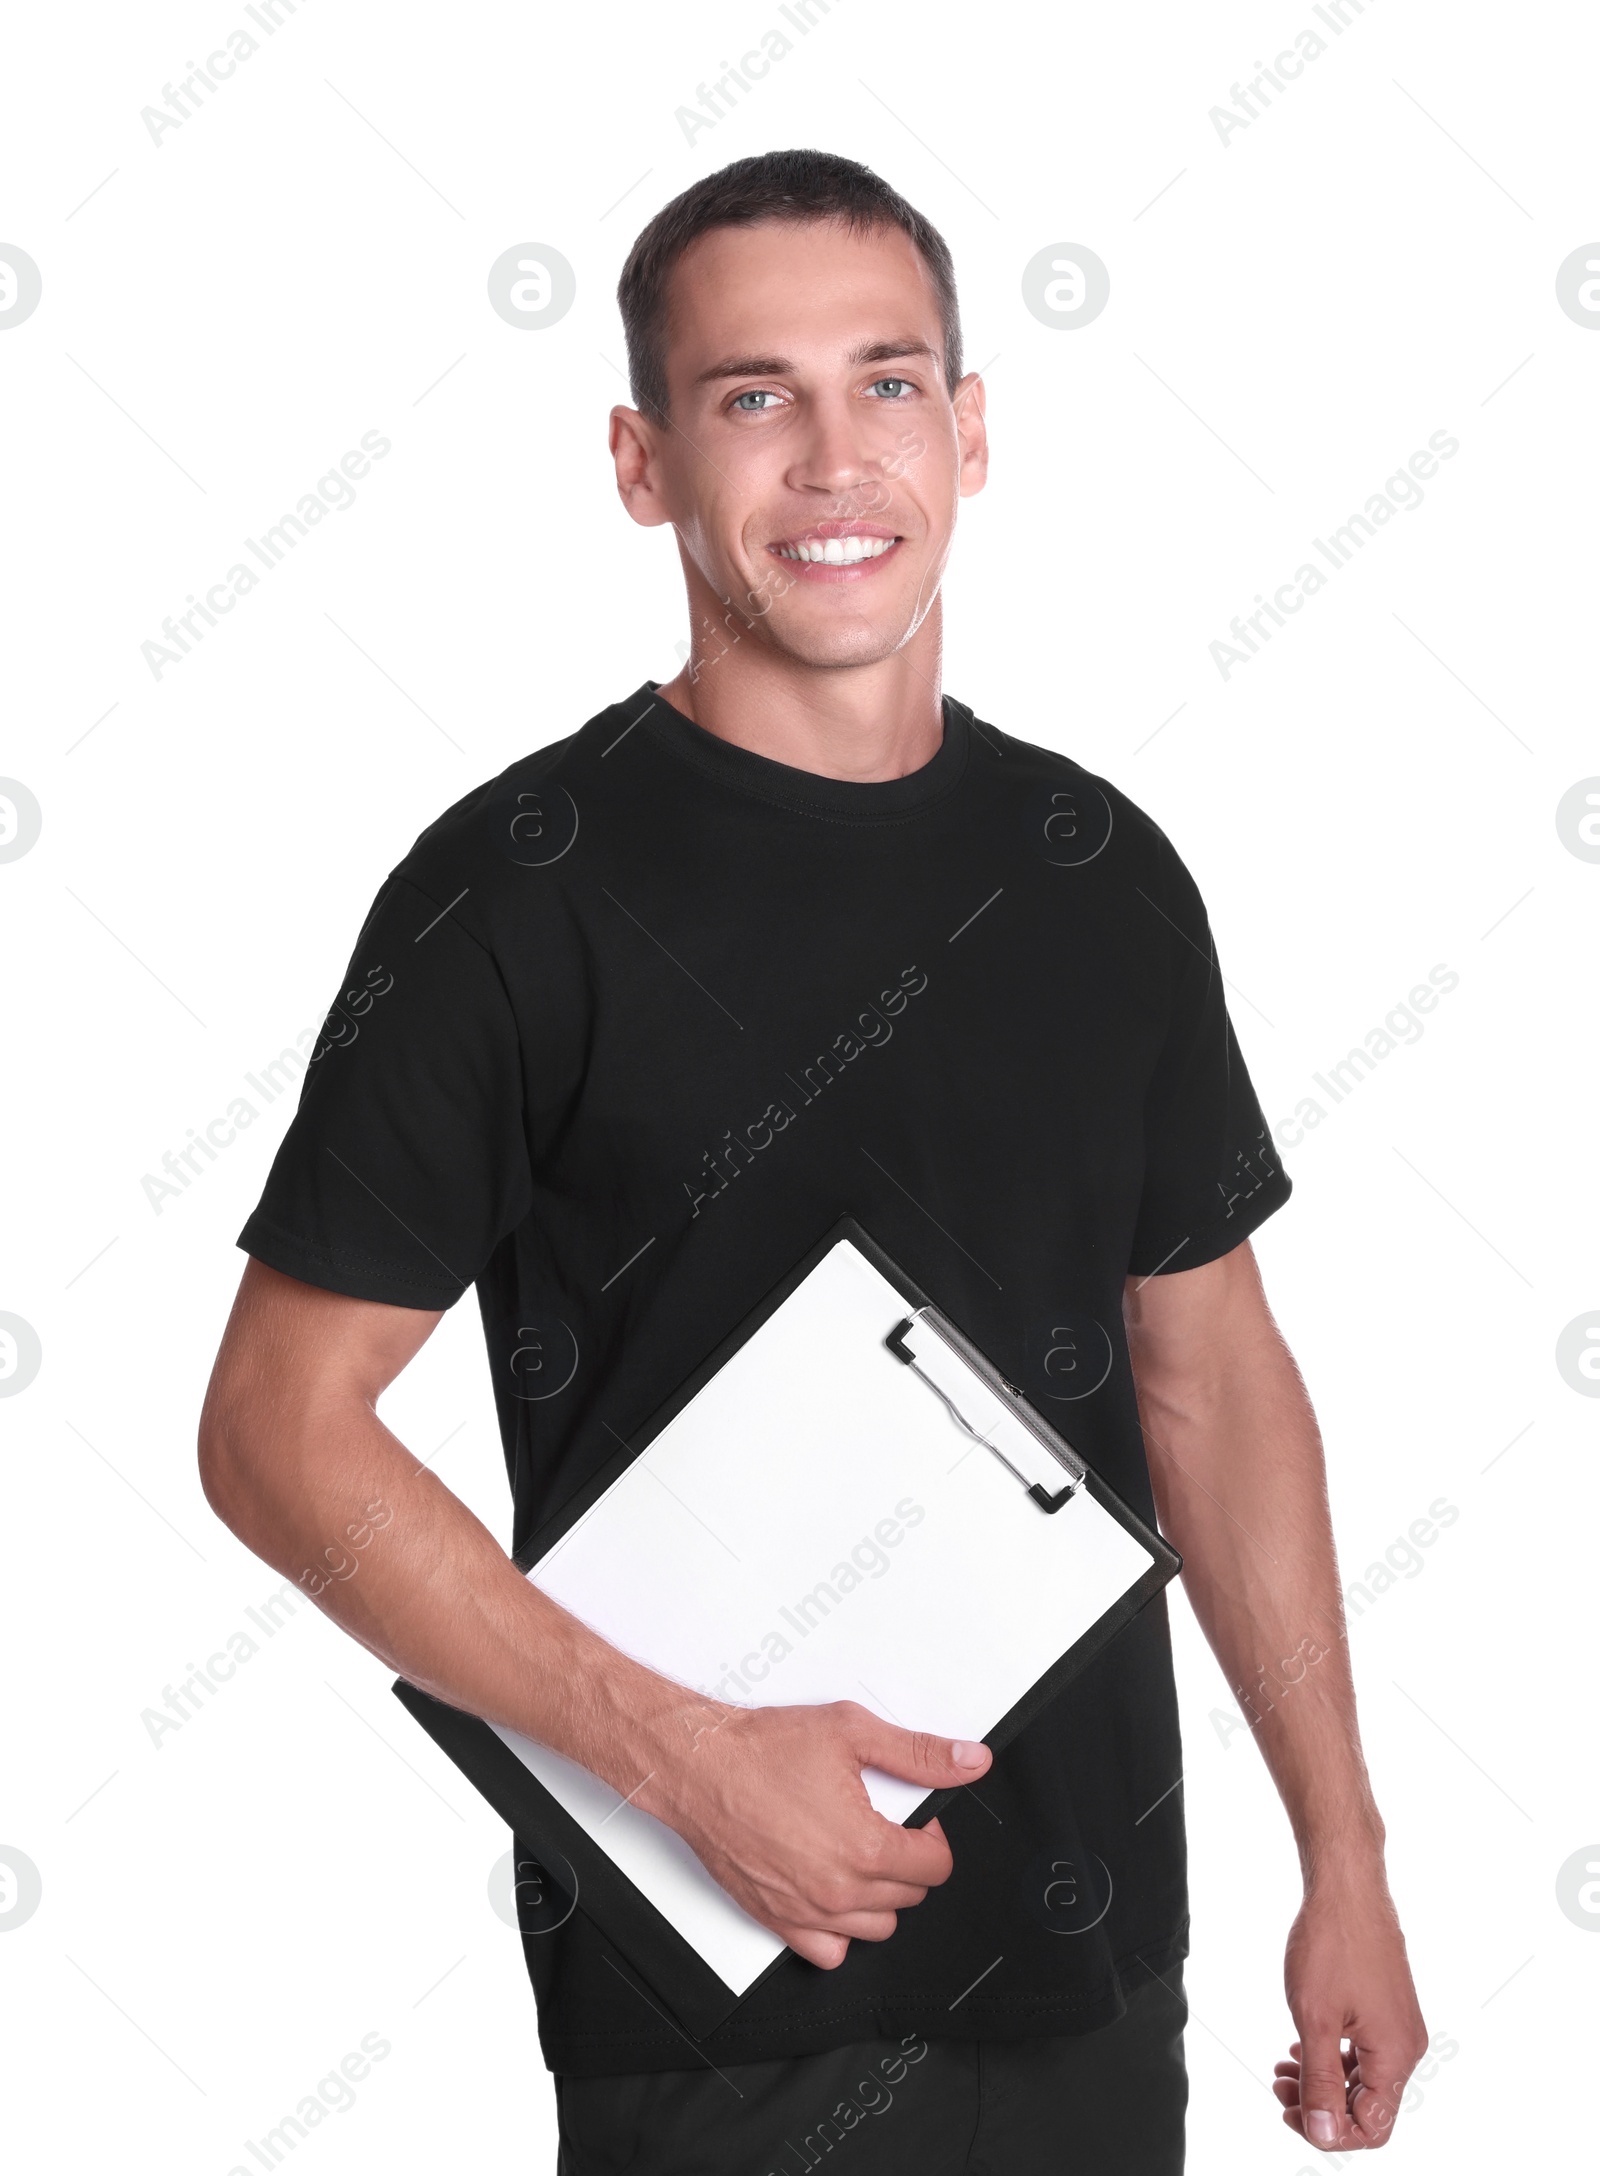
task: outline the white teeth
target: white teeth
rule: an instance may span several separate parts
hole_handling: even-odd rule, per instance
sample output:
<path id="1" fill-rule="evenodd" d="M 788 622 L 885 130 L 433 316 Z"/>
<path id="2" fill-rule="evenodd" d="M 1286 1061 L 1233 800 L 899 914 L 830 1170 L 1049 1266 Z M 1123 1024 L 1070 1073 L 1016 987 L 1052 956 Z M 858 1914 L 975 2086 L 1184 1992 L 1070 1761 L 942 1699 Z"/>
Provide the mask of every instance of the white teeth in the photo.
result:
<path id="1" fill-rule="evenodd" d="M 808 539 L 794 545 L 782 545 L 777 548 L 781 555 L 795 560 L 840 565 L 853 564 L 883 555 L 897 539 L 852 536 L 824 540 Z"/>

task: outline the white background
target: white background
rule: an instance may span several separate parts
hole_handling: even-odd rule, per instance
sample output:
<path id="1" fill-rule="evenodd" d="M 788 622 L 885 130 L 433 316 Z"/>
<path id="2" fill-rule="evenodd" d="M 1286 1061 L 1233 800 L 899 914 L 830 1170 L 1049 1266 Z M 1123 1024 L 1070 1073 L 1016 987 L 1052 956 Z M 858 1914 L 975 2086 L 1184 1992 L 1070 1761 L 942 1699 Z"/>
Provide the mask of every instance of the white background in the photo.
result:
<path id="1" fill-rule="evenodd" d="M 771 4 L 551 12 L 310 0 L 184 125 L 153 144 L 140 110 L 247 19 L 241 1 L 12 17 L 0 234 L 41 266 L 41 306 L 2 338 L 8 775 L 38 797 L 42 838 L 0 873 L 11 1069 L 0 1302 L 43 1342 L 37 1381 L 4 1405 L 6 1745 L 0 1840 L 41 1870 L 41 1905 L 0 1940 L 7 2139 L 24 2168 L 226 2171 L 369 2032 L 393 2051 L 293 2157 L 313 2169 L 549 2168 L 554 2125 L 518 1940 L 488 1901 L 506 1832 L 395 1705 L 384 1670 L 306 1606 L 181 1730 L 153 1745 L 140 1716 L 281 1584 L 211 1518 L 194 1474 L 195 1416 L 241 1263 L 232 1248 L 294 1103 L 286 1094 L 157 1214 L 141 1183 L 325 1009 L 376 884 L 426 823 L 474 784 L 675 663 L 684 617 L 671 544 L 619 510 L 603 443 L 623 350 L 612 292 L 631 237 L 661 202 L 729 158 L 800 143 L 864 158 L 929 214 L 955 251 L 970 363 L 987 367 L 994 480 L 967 508 L 949 580 L 947 685 L 985 717 L 1107 773 L 1169 829 L 1208 898 L 1246 1057 L 1274 1122 L 1438 962 L 1460 977 L 1426 1025 L 1286 1154 L 1297 1194 L 1257 1241 L 1274 1300 L 1323 1416 L 1347 1583 L 1443 1496 L 1460 1516 L 1351 1627 L 1367 1743 L 1428 2024 L 1450 2045 L 1389 2153 L 1398 2168 L 1576 2167 L 1590 2151 L 1596 1931 L 1557 1908 L 1557 1869 L 1600 1836 L 1591 1749 L 1594 1406 L 1555 1367 L 1558 1333 L 1600 1302 L 1585 1059 L 1593 1060 L 1595 866 L 1557 837 L 1559 797 L 1599 769 L 1595 704 L 1596 333 L 1556 307 L 1556 266 L 1595 238 L 1593 21 L 1582 11 L 1372 1 L 1337 39 L 1304 0 L 1252 7 L 1040 11 L 838 4 L 735 112 L 687 144 L 674 109 L 781 18 Z M 1293 2176 L 1317 2157 L 1281 2127 L 1265 2082 L 1288 2039 L 1280 1954 L 1297 1887 L 1287 1827 L 1182 1601 L 1175 1603 L 1195 1889 L 1192 2166 Z M 458 1307 L 386 1404 L 388 1418 L 502 1536 L 510 1515 L 474 1306 Z M 393 451 L 191 655 L 153 679 L 140 647 L 372 429 Z M 1460 452 L 1259 655 L 1224 681 L 1207 649 L 1441 429 Z M 522 242 L 552 244 L 577 270 L 577 303 L 557 326 L 514 330 L 487 306 L 488 265 Z M 1086 244 L 1110 267 L 1111 302 L 1092 326 L 1046 327 L 1022 306 L 1021 267 L 1054 243 Z M 1207 112 L 1310 25 L 1329 49 L 1226 146 Z"/>

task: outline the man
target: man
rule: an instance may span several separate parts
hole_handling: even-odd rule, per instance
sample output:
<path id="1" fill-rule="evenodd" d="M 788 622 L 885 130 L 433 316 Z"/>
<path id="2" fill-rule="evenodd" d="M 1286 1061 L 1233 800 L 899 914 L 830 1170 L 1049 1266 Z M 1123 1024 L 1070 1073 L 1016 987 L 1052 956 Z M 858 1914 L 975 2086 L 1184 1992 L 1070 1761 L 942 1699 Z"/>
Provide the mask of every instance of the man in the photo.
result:
<path id="1" fill-rule="evenodd" d="M 795 1953 L 706 2041 L 689 2041 L 579 1909 L 525 1942 L 569 2173 L 802 2168 L 837 2146 L 861 2169 L 1168 2172 L 1182 2167 L 1185 1905 L 1179 1747 L 1165 1607 L 1154 1603 L 1002 1755 L 884 1723 L 860 1706 L 735 1708 L 655 1676 L 539 1595 L 469 1511 L 385 1429 L 375 1402 L 470 1283 L 477 1286 L 515 1504 L 513 1547 L 575 1492 L 847 1209 L 1182 1552 L 1189 1597 L 1258 1735 L 1292 1822 L 1306 1881 L 1285 1975 L 1298 2035 L 1275 2085 L 1288 2122 L 1318 2148 L 1381 2146 L 1424 2040 L 1360 1752 L 1315 1419 L 1264 1299 L 1247 1235 L 1290 1194 L 1233 1036 L 1202 900 L 1165 835 L 1111 785 L 940 696 L 941 579 L 961 498 L 982 488 L 987 462 L 982 381 L 963 372 L 950 254 L 924 219 L 855 162 L 799 151 L 741 161 L 679 196 L 639 236 L 619 287 L 636 402 L 610 419 L 619 494 L 636 522 L 674 527 L 690 603 L 691 659 L 471 793 L 426 830 L 378 891 L 259 1207 L 240 1236 L 248 1262 L 201 1423 L 203 1480 L 219 1515 L 394 1670 L 443 1699 L 557 1748 L 678 1831 L 727 1890 Z M 859 1777 L 866 1764 L 956 1794 L 942 1820 L 906 1832 L 873 1813 Z M 1010 640 L 1032 643 L 1038 614 L 1064 610 L 1045 567 L 1021 565 Z"/>

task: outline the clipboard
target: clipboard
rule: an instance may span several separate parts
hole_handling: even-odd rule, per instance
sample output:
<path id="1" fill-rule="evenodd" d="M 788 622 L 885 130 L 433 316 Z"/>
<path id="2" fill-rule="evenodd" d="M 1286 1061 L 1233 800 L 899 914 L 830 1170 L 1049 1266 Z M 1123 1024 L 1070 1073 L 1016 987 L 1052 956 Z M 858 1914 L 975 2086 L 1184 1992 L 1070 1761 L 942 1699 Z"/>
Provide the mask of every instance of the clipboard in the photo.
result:
<path id="1" fill-rule="evenodd" d="M 1181 1568 L 1181 1561 L 849 1215 L 839 1221 L 588 1484 L 529 1537 L 514 1561 L 536 1584 L 625 1653 L 724 1704 L 753 1706 L 851 1698 L 896 1724 L 1005 1747 Z M 806 1967 L 717 1885 L 682 1838 L 573 1761 L 396 1679 L 392 1690 L 693 2039 L 709 2034 L 774 1973 Z M 862 1781 L 884 1817 L 920 1827 L 953 1798 L 867 1768 Z"/>

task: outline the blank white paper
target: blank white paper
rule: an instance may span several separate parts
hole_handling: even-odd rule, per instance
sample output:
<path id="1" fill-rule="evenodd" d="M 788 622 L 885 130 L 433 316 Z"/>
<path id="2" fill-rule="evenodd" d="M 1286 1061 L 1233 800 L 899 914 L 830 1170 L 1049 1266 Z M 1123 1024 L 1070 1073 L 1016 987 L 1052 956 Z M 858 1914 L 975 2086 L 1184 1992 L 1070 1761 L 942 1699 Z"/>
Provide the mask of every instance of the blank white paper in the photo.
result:
<path id="1" fill-rule="evenodd" d="M 982 1738 L 1151 1565 L 1150 1553 L 1082 1491 L 1054 1514 L 1043 1513 L 995 1456 L 963 1434 L 932 1390 L 884 1347 L 884 1338 L 911 1309 L 850 1241 L 844 1239 L 529 1574 L 538 1586 L 622 1651 L 695 1689 L 747 1706 L 855 1700 L 896 1724 L 955 1737 Z M 748 1988 L 785 1945 L 732 1902 L 679 1836 L 586 1771 L 512 1731 L 498 1734 L 737 1995 Z M 889 1820 L 903 1820 L 926 1794 L 921 1787 L 869 1769 L 864 1777 L 872 1802 Z M 994 1396 L 972 1375 L 972 1410 L 986 1414 Z"/>

